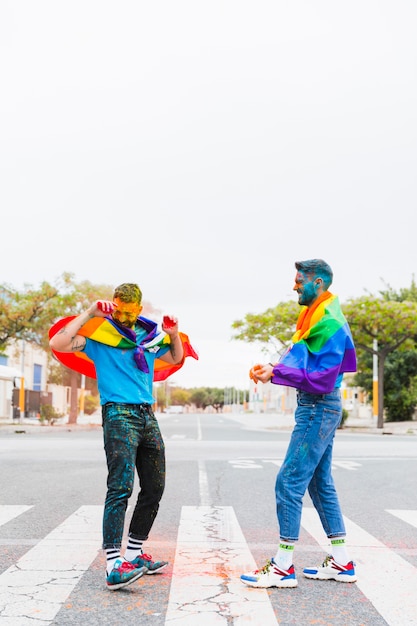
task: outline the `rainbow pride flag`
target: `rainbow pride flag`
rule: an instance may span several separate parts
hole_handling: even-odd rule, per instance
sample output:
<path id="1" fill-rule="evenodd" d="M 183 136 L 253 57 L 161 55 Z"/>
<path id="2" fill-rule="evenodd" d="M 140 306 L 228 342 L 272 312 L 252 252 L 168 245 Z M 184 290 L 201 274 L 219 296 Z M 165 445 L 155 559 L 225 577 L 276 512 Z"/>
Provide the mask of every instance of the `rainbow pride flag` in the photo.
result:
<path id="1" fill-rule="evenodd" d="M 134 349 L 134 357 L 137 367 L 145 372 L 149 371 L 144 354 L 146 350 L 155 352 L 162 346 L 170 343 L 169 335 L 158 331 L 157 323 L 142 316 L 138 318 L 138 322 L 147 333 L 143 340 L 137 345 L 136 340 L 136 335 L 134 331 L 122 326 L 109 317 L 94 317 L 81 327 L 77 334 L 87 337 L 95 341 L 121 349 Z M 60 352 L 52 350 L 56 359 L 65 366 L 89 377 L 96 378 L 96 373 L 94 363 L 84 352 Z M 192 346 L 186 333 L 178 332 L 183 346 L 184 354 L 182 361 L 174 366 L 160 359 L 155 358 L 153 381 L 163 381 L 180 369 L 187 357 L 199 358 Z M 57 332 L 77 316 L 71 316 L 62 319 L 55 323 L 49 330 L 49 338 L 53 337 Z"/>
<path id="2" fill-rule="evenodd" d="M 350 329 L 341 309 L 338 297 L 326 291 L 322 298 L 313 309 L 302 307 L 297 324 L 297 329 L 292 339 L 292 345 L 274 368 L 271 383 L 289 386 L 314 394 L 330 393 L 334 388 L 338 376 L 344 372 L 356 372 L 356 353 Z"/>

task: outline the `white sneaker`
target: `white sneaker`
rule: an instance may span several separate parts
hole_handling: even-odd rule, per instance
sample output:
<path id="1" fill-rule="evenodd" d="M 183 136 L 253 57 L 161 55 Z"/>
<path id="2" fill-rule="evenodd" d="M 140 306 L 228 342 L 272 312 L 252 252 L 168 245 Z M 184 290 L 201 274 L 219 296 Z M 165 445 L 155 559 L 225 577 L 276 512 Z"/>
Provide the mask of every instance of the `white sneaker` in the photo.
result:
<path id="1" fill-rule="evenodd" d="M 353 561 L 351 561 L 345 565 L 338 564 L 331 555 L 327 555 L 321 567 L 306 568 L 302 571 L 307 578 L 321 580 L 335 580 L 339 582 L 345 582 L 352 583 L 357 581 L 357 578 L 355 570 L 355 565 Z"/>
<path id="2" fill-rule="evenodd" d="M 288 588 L 297 587 L 298 583 L 293 565 L 287 570 L 280 569 L 276 564 L 273 558 L 270 559 L 262 569 L 241 575 L 240 579 L 245 584 L 252 587 L 267 588 L 271 587 Z"/>

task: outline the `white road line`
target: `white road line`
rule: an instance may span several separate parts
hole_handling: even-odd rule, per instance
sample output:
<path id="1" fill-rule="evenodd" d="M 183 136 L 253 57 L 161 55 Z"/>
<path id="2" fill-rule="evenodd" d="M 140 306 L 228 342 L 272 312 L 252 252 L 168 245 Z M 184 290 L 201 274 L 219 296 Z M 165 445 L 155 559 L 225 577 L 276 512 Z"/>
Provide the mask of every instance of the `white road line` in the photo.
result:
<path id="1" fill-rule="evenodd" d="M 234 469 L 260 469 L 264 467 L 258 463 L 268 464 L 272 464 L 280 468 L 284 459 L 270 459 L 242 458 L 243 459 L 228 460 Z M 352 471 L 356 470 L 363 465 L 355 461 L 346 460 L 334 461 L 333 459 L 332 465 L 332 469 L 335 470 L 339 468 Z"/>
<path id="2" fill-rule="evenodd" d="M 0 505 L 0 526 L 1 526 L 7 523 L 25 512 L 30 509 L 34 505 Z"/>
<path id="3" fill-rule="evenodd" d="M 417 625 L 417 598 L 416 589 L 417 569 L 378 540 L 349 519 L 345 518 L 348 546 L 353 558 L 357 564 L 358 586 L 364 594 L 390 626 L 408 626 Z M 304 508 L 302 516 L 302 525 L 328 553 L 330 540 L 326 540 L 317 512 L 311 508 Z M 332 583 L 323 583 L 328 585 Z"/>
<path id="4" fill-rule="evenodd" d="M 233 468 L 238 469 L 262 469 L 263 467 L 262 465 L 258 464 L 253 460 L 245 459 L 237 459 L 235 460 L 229 460 L 229 463 Z"/>
<path id="5" fill-rule="evenodd" d="M 101 526 L 103 506 L 83 506 L 56 528 L 0 576 L 0 621 L 2 626 L 13 626 L 36 623 L 37 626 L 48 626 L 55 617 L 64 602 L 97 555 L 101 545 Z"/>
<path id="6" fill-rule="evenodd" d="M 210 504 L 209 488 L 208 483 L 208 477 L 204 460 L 198 460 L 199 485 L 200 505 L 203 506 L 209 506 Z"/>
<path id="7" fill-rule="evenodd" d="M 362 466 L 361 463 L 360 463 L 353 461 L 345 460 L 341 460 L 337 461 L 333 460 L 332 463 L 332 469 L 343 468 L 341 469 L 351 470 L 353 471 L 358 469 L 358 468 Z"/>
<path id="8" fill-rule="evenodd" d="M 246 626 L 250 625 L 277 626 L 277 621 L 266 590 L 250 588 L 242 584 L 239 578 L 243 572 L 255 569 L 256 565 L 249 550 L 232 507 L 194 507 L 188 506 L 182 508 L 171 587 L 165 626 L 226 626 L 231 623 L 235 626 Z"/>
<path id="9" fill-rule="evenodd" d="M 417 510 L 388 510 L 386 511 L 395 516 L 409 524 L 417 528 Z"/>
<path id="10" fill-rule="evenodd" d="M 202 441 L 202 429 L 200 416 L 198 416 L 197 419 L 197 439 L 198 441 Z"/>

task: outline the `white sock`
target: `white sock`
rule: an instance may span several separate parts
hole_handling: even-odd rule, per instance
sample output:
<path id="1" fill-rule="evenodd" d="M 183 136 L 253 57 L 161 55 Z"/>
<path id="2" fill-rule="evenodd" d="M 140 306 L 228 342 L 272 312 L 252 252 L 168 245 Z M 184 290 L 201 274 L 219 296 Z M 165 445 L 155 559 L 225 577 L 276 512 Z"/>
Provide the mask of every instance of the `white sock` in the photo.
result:
<path id="1" fill-rule="evenodd" d="M 331 538 L 331 553 L 333 557 L 336 562 L 342 565 L 346 565 L 350 560 L 346 547 L 345 542 L 345 537 Z"/>
<path id="2" fill-rule="evenodd" d="M 291 542 L 280 540 L 279 546 L 274 560 L 280 569 L 287 571 L 293 563 L 293 558 L 295 543 Z"/>
<path id="3" fill-rule="evenodd" d="M 133 561 L 136 557 L 142 554 L 142 548 L 144 541 L 132 538 L 133 537 L 128 537 L 128 542 L 125 554 L 125 559 L 129 561 Z"/>
<path id="4" fill-rule="evenodd" d="M 106 560 L 107 558 L 106 569 L 108 575 L 112 570 L 117 559 L 120 559 L 120 549 L 116 548 L 109 548 L 111 549 L 106 549 Z"/>

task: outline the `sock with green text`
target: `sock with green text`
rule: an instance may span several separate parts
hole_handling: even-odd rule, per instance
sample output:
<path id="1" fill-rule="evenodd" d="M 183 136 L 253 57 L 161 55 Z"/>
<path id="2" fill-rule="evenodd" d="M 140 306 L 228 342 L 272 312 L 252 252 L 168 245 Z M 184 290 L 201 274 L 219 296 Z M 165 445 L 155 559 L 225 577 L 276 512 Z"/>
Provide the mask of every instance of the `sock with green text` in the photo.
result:
<path id="1" fill-rule="evenodd" d="M 335 537 L 331 539 L 331 553 L 333 557 L 336 562 L 342 565 L 346 565 L 350 561 L 349 556 L 347 551 L 344 537 Z"/>
<path id="2" fill-rule="evenodd" d="M 286 571 L 290 568 L 293 563 L 293 559 L 294 549 L 295 545 L 294 542 L 289 542 L 282 540 L 280 541 L 276 555 L 274 558 L 274 560 L 278 567 Z"/>

